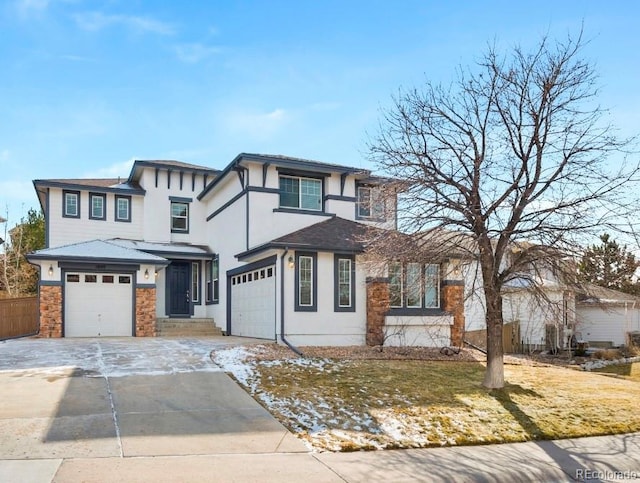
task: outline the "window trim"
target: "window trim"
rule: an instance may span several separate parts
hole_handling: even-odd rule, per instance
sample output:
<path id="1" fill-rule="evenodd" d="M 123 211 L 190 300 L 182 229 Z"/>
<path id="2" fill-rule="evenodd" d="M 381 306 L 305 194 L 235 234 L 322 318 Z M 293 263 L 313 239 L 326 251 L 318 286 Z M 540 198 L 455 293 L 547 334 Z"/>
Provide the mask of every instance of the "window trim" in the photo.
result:
<path id="1" fill-rule="evenodd" d="M 195 305 L 201 305 L 201 267 L 200 261 L 192 261 L 191 264 L 191 302 Z M 198 297 L 194 297 L 194 288 L 197 290 L 195 292 Z"/>
<path id="2" fill-rule="evenodd" d="M 115 202 L 114 221 L 119 222 L 131 222 L 132 200 L 131 196 L 121 195 L 115 195 Z M 123 218 L 119 217 L 119 200 L 127 200 L 127 217 Z"/>
<path id="3" fill-rule="evenodd" d="M 317 312 L 317 252 L 295 252 L 295 282 L 294 286 L 295 296 L 295 312 Z M 311 296 L 312 300 L 310 305 L 300 305 L 300 258 L 311 258 L 311 268 L 312 272 L 311 277 Z"/>
<path id="4" fill-rule="evenodd" d="M 390 308 L 404 308 L 404 268 L 402 263 L 397 261 L 389 262 L 387 270 L 388 271 L 389 281 L 390 303 Z M 392 301 L 391 292 L 392 287 L 391 282 L 390 266 L 392 265 L 399 266 L 400 270 L 399 283 L 400 281 L 399 294 L 400 305 L 391 305 L 391 299 Z"/>
<path id="5" fill-rule="evenodd" d="M 89 219 L 95 220 L 99 220 L 106 221 L 106 204 L 107 202 L 105 193 L 89 192 Z M 102 216 L 94 216 L 94 207 L 93 202 L 94 198 L 102 199 Z"/>
<path id="6" fill-rule="evenodd" d="M 74 190 L 63 190 L 62 203 L 62 216 L 68 218 L 81 218 L 81 192 Z M 77 214 L 67 214 L 67 195 L 76 195 L 76 202 Z"/>
<path id="7" fill-rule="evenodd" d="M 424 264 L 417 262 L 408 262 L 404 264 L 404 287 L 405 287 L 403 303 L 403 307 L 409 309 L 423 309 L 423 304 L 424 293 L 423 288 L 424 287 L 423 278 Z M 417 269 L 417 279 L 416 279 L 418 286 L 416 291 L 415 283 L 410 283 L 409 279 L 410 275 L 409 267 Z M 410 306 L 409 298 L 414 296 L 418 303 Z"/>
<path id="8" fill-rule="evenodd" d="M 387 271 L 389 280 L 390 306 L 389 313 L 395 315 L 435 315 L 444 313 L 441 306 L 441 289 L 443 282 L 440 264 L 434 263 L 408 262 L 390 261 L 387 265 Z M 414 263 L 420 265 L 420 306 L 407 306 L 408 283 L 407 278 L 407 265 Z M 436 294 L 437 306 L 427 306 L 426 301 L 426 273 L 429 266 L 437 266 L 437 277 Z M 392 296 L 391 277 L 391 265 L 401 266 L 400 289 L 400 298 L 402 305 L 391 305 Z"/>
<path id="9" fill-rule="evenodd" d="M 325 189 L 324 182 L 325 178 L 322 176 L 312 176 L 314 174 L 304 175 L 282 172 L 280 172 L 278 176 L 278 192 L 279 198 L 278 209 L 283 210 L 287 210 L 315 213 L 325 213 L 325 204 L 324 195 Z M 312 208 L 302 207 L 302 198 L 303 194 L 301 188 L 301 180 L 315 181 L 320 183 L 320 192 L 319 196 L 320 206 L 318 209 Z M 282 190 L 280 186 L 281 181 L 283 178 L 294 179 L 298 181 L 298 206 L 286 206 L 282 204 Z"/>
<path id="10" fill-rule="evenodd" d="M 424 280 L 423 283 L 423 303 L 425 309 L 441 309 L 441 286 L 442 282 L 441 277 L 441 268 L 439 264 L 433 263 L 424 263 L 422 266 Z M 427 271 L 430 267 L 436 267 L 436 282 L 435 286 L 436 294 L 435 300 L 437 305 L 427 305 Z"/>
<path id="11" fill-rule="evenodd" d="M 351 255 L 334 254 L 334 312 L 355 312 L 356 308 L 355 275 L 356 275 L 355 256 Z M 349 283 L 350 291 L 350 305 L 340 305 L 340 283 L 339 279 L 340 273 L 340 262 L 347 259 L 350 263 L 350 271 L 349 269 L 350 277 Z"/>
<path id="12" fill-rule="evenodd" d="M 380 214 L 375 213 L 374 206 L 374 190 L 380 190 L 380 187 L 376 185 L 364 184 L 356 183 L 356 202 L 355 206 L 356 214 L 356 219 L 375 221 L 386 221 L 386 209 L 384 199 L 380 200 L 382 211 Z M 368 190 L 369 194 L 368 206 L 369 210 L 369 215 L 365 215 L 361 214 L 360 209 L 363 205 L 361 199 L 360 190 Z"/>
<path id="13" fill-rule="evenodd" d="M 217 254 L 214 258 L 205 261 L 205 279 L 206 301 L 206 305 L 219 304 L 219 257 Z"/>
<path id="14" fill-rule="evenodd" d="M 171 200 L 170 203 L 170 219 L 171 233 L 175 233 L 188 234 L 190 226 L 190 203 L 185 201 Z M 173 213 L 173 205 L 184 205 L 186 208 L 186 217 L 179 217 L 180 219 L 185 218 L 186 220 L 186 228 L 184 229 L 178 228 L 174 228 L 174 224 L 173 222 L 176 217 Z"/>

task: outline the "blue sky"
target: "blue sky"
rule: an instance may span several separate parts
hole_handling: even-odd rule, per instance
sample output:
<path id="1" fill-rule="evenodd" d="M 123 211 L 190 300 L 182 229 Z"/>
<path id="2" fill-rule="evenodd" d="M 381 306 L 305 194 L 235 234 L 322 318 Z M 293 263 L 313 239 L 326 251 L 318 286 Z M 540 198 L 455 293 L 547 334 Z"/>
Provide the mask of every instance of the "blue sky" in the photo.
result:
<path id="1" fill-rule="evenodd" d="M 640 3 L 633 1 L 411 1 L 266 1 L 0 0 L 0 214 L 16 224 L 29 208 L 39 206 L 30 180 L 45 178 L 101 177 L 127 176 L 133 159 L 174 159 L 221 169 L 240 152 L 281 154 L 369 168 L 366 158 L 367 133 L 375 133 L 381 107 L 389 106 L 391 96 L 400 87 L 418 86 L 425 80 L 448 83 L 458 65 L 473 64 L 490 42 L 504 48 L 535 45 L 545 33 L 555 39 L 578 33 L 582 24 L 589 43 L 583 55 L 596 64 L 602 86 L 600 104 L 611 109 L 611 120 L 626 135 L 640 132 L 640 33 Z"/>

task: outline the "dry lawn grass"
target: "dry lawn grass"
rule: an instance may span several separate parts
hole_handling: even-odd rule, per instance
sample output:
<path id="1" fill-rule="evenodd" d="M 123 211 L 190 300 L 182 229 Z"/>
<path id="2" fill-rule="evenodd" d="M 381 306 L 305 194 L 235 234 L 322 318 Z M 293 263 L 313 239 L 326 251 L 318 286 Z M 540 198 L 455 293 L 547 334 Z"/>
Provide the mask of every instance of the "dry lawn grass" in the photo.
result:
<path id="1" fill-rule="evenodd" d="M 640 363 L 629 363 L 627 364 L 618 364 L 605 367 L 597 370 L 597 372 L 616 375 L 626 379 L 640 383 Z"/>
<path id="2" fill-rule="evenodd" d="M 640 414 L 636 409 L 640 396 L 640 386 L 637 382 L 565 368 L 540 365 L 505 365 L 507 385 L 502 391 L 488 391 L 481 386 L 485 365 L 464 355 L 457 361 L 409 360 L 365 360 L 315 359 L 316 363 L 303 362 L 275 349 L 277 354 L 263 351 L 254 362 L 254 393 L 283 423 L 318 449 L 347 451 L 361 449 L 418 447 L 524 441 L 535 439 L 553 439 L 640 431 Z"/>

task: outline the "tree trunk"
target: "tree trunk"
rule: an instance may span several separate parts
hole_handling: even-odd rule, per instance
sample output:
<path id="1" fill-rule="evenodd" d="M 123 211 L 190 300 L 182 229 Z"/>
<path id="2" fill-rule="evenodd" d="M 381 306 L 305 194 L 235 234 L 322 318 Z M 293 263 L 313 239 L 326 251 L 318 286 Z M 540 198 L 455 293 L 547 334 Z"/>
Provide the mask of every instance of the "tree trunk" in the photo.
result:
<path id="1" fill-rule="evenodd" d="M 486 300 L 487 345 L 487 366 L 483 383 L 483 386 L 490 389 L 499 389 L 504 387 L 503 343 L 503 325 L 502 302 L 502 295 L 491 290 L 485 288 Z"/>

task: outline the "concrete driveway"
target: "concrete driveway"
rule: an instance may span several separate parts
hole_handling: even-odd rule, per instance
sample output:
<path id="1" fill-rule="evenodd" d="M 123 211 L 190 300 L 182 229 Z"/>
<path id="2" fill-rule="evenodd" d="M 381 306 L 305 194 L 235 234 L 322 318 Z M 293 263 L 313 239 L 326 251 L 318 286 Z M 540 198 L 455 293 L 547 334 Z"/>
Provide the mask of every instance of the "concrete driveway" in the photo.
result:
<path id="1" fill-rule="evenodd" d="M 38 459 L 56 466 L 62 461 L 84 458 L 114 458 L 226 454 L 307 453 L 308 449 L 212 362 L 209 355 L 213 348 L 252 341 L 230 337 L 191 339 L 130 338 L 98 339 L 25 339 L 0 342 L 0 460 L 7 461 Z"/>

